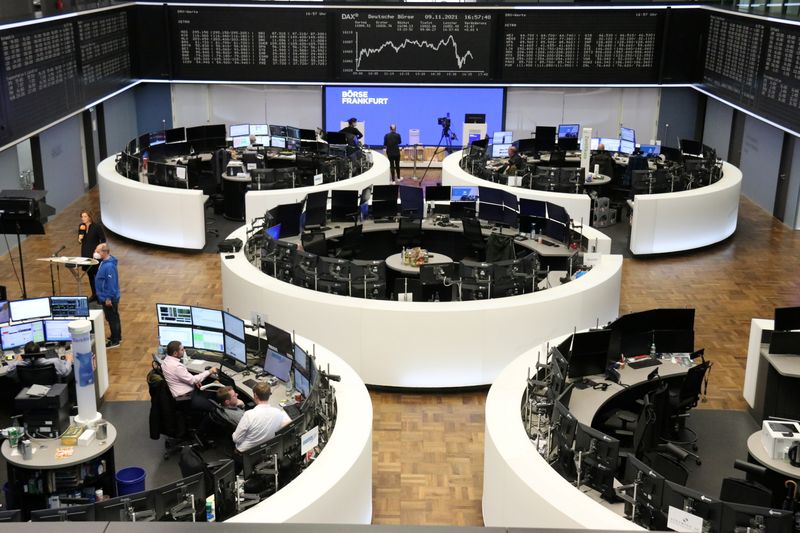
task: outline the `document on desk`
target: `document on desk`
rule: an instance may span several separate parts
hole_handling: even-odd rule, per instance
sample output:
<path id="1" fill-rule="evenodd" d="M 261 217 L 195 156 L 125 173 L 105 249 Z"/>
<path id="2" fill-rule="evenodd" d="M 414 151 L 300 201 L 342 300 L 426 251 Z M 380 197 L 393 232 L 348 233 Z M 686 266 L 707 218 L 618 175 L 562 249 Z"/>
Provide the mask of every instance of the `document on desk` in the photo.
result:
<path id="1" fill-rule="evenodd" d="M 694 533 L 702 533 L 703 529 L 703 519 L 700 517 L 689 513 L 680 509 L 670 506 L 668 512 L 667 528 L 672 531 Z"/>
<path id="2" fill-rule="evenodd" d="M 40 385 L 38 384 L 34 384 L 28 388 L 27 394 L 28 396 L 41 397 L 45 396 L 49 392 L 50 388 L 49 386 Z"/>

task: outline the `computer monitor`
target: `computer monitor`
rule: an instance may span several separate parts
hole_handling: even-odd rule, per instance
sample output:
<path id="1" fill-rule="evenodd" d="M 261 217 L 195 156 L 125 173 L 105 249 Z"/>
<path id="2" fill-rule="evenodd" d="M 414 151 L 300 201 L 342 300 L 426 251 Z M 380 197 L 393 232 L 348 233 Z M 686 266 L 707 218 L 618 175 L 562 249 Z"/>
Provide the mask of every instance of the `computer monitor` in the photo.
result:
<path id="1" fill-rule="evenodd" d="M 562 243 L 566 243 L 568 236 L 568 230 L 566 226 L 556 221 L 548 219 L 545 224 L 543 233 L 547 236 L 558 242 Z"/>
<path id="2" fill-rule="evenodd" d="M 89 308 L 88 297 L 84 296 L 51 296 L 50 301 L 51 317 L 56 318 L 89 317 Z"/>
<path id="3" fill-rule="evenodd" d="M 548 152 L 554 150 L 556 141 L 557 128 L 553 126 L 537 126 L 535 130 L 536 151 L 544 151 Z"/>
<path id="4" fill-rule="evenodd" d="M 300 368 L 303 372 L 307 372 L 308 368 L 308 354 L 302 347 L 295 343 L 294 346 L 294 365 L 296 368 Z"/>
<path id="5" fill-rule="evenodd" d="M 577 420 L 561 402 L 555 401 L 552 412 L 551 421 L 551 432 L 554 442 L 554 448 L 557 450 L 558 462 L 554 465 L 561 475 L 569 480 L 573 480 L 576 474 L 575 470 L 574 455 L 572 449 L 578 424 Z"/>
<path id="6" fill-rule="evenodd" d="M 576 139 L 579 137 L 580 129 L 580 124 L 560 124 L 558 127 L 558 131 L 557 135 L 559 140 L 562 139 L 568 139 L 572 138 Z"/>
<path id="7" fill-rule="evenodd" d="M 302 394 L 303 398 L 309 398 L 311 389 L 310 387 L 310 383 L 308 379 L 299 368 L 293 368 L 294 380 L 294 387 Z"/>
<path id="8" fill-rule="evenodd" d="M 420 282 L 424 285 L 440 284 L 446 279 L 455 279 L 457 268 L 457 264 L 451 262 L 449 263 L 444 263 L 424 264 L 419 267 L 419 274 Z"/>
<path id="9" fill-rule="evenodd" d="M 259 475 L 269 475 L 268 471 L 277 466 L 273 461 L 273 459 L 281 460 L 283 453 L 283 439 L 274 436 L 273 438 L 265 442 L 247 450 L 242 453 L 242 474 L 245 479 L 250 479 L 254 476 Z"/>
<path id="10" fill-rule="evenodd" d="M 611 330 L 598 330 L 575 333 L 572 337 L 571 348 L 570 352 L 568 377 L 573 378 L 604 374 L 607 366 L 612 332 Z"/>
<path id="11" fill-rule="evenodd" d="M 300 137 L 299 138 L 304 141 L 316 141 L 316 131 L 312 129 L 299 129 L 299 133 Z"/>
<path id="12" fill-rule="evenodd" d="M 97 502 L 94 505 L 95 521 L 126 522 L 154 521 L 156 517 L 156 509 L 155 496 L 153 491 L 144 491 L 139 493 L 129 494 Z"/>
<path id="13" fill-rule="evenodd" d="M 472 186 L 451 186 L 451 202 L 475 202 L 478 198 L 478 187 Z"/>
<path id="14" fill-rule="evenodd" d="M 44 320 L 45 341 L 50 342 L 64 342 L 71 341 L 71 335 L 68 326 L 71 321 L 65 320 Z"/>
<path id="15" fill-rule="evenodd" d="M 286 127 L 282 125 L 270 125 L 269 127 L 270 135 L 275 136 L 287 137 L 286 136 Z"/>
<path id="16" fill-rule="evenodd" d="M 0 345 L 3 350 L 12 350 L 16 348 L 22 347 L 29 342 L 41 343 L 45 341 L 44 331 L 42 321 L 28 322 L 0 327 Z"/>
<path id="17" fill-rule="evenodd" d="M 291 139 L 301 139 L 300 130 L 299 128 L 295 127 L 287 126 L 286 129 L 286 136 Z"/>
<path id="18" fill-rule="evenodd" d="M 266 351 L 263 370 L 267 373 L 273 376 L 279 380 L 288 383 L 290 378 L 290 373 L 292 365 L 292 359 L 278 352 L 271 346 L 269 346 Z"/>
<path id="19" fill-rule="evenodd" d="M 399 185 L 373 185 L 372 190 L 372 198 L 373 202 L 380 201 L 392 201 L 397 202 L 399 191 Z"/>
<path id="20" fill-rule="evenodd" d="M 31 522 L 62 522 L 67 521 L 74 522 L 95 521 L 95 506 L 93 502 L 88 504 L 76 505 L 51 509 L 46 509 L 32 510 L 30 516 Z"/>
<path id="21" fill-rule="evenodd" d="M 157 488 L 152 491 L 155 502 L 155 512 L 159 520 L 178 521 L 193 521 L 193 514 L 196 521 L 205 521 L 205 501 L 206 497 L 205 472 L 199 472 L 175 482 Z"/>
<path id="22" fill-rule="evenodd" d="M 620 139 L 616 138 L 599 138 L 599 144 L 603 144 L 605 151 L 612 152 L 620 152 Z"/>
<path id="23" fill-rule="evenodd" d="M 450 206 L 450 218 L 454 219 L 473 218 L 475 217 L 477 210 L 476 201 L 451 201 Z"/>
<path id="24" fill-rule="evenodd" d="M 274 223 L 281 225 L 280 234 L 280 238 L 285 238 L 299 235 L 301 231 L 300 224 L 300 219 L 303 209 L 303 201 L 295 203 L 283 204 L 277 206 L 271 210 L 275 214 Z"/>
<path id="25" fill-rule="evenodd" d="M 161 346 L 165 346 L 170 342 L 174 340 L 180 341 L 183 346 L 191 348 L 194 347 L 192 332 L 192 328 L 187 326 L 158 325 L 159 345 Z"/>
<path id="26" fill-rule="evenodd" d="M 249 134 L 259 136 L 270 136 L 270 127 L 266 124 L 249 124 Z"/>
<path id="27" fill-rule="evenodd" d="M 185 142 L 186 138 L 186 127 L 179 127 L 177 128 L 170 129 L 165 132 L 166 143 L 170 143 Z"/>
<path id="28" fill-rule="evenodd" d="M 598 150 L 598 149 L 600 142 L 600 138 L 594 137 L 593 136 L 590 140 L 590 150 L 594 151 Z"/>
<path id="29" fill-rule="evenodd" d="M 505 222 L 504 209 L 502 205 L 481 202 L 479 203 L 478 218 L 491 223 L 502 224 Z"/>
<path id="30" fill-rule="evenodd" d="M 486 113 L 465 113 L 464 122 L 466 124 L 474 123 L 475 124 L 486 124 Z"/>
<path id="31" fill-rule="evenodd" d="M 787 331 L 800 330 L 800 306 L 796 307 L 792 307 L 776 308 L 774 312 L 774 331 Z"/>
<path id="32" fill-rule="evenodd" d="M 385 219 L 395 217 L 398 212 L 398 205 L 396 201 L 375 201 L 374 198 L 371 206 L 373 219 Z"/>
<path id="33" fill-rule="evenodd" d="M 224 342 L 224 334 L 220 331 L 208 330 L 206 329 L 192 328 L 192 340 L 194 349 L 224 353 L 225 349 Z"/>
<path id="34" fill-rule="evenodd" d="M 10 322 L 10 315 L 9 302 L 6 300 L 0 300 L 0 324 L 4 324 Z"/>
<path id="35" fill-rule="evenodd" d="M 292 353 L 293 349 L 293 344 L 292 335 L 288 332 L 272 324 L 266 323 L 265 328 L 268 344 L 281 353 L 287 355 Z"/>
<path id="36" fill-rule="evenodd" d="M 425 201 L 444 201 L 449 202 L 451 199 L 451 186 L 427 186 L 425 189 Z"/>
<path id="37" fill-rule="evenodd" d="M 527 139 L 520 139 L 515 142 L 517 149 L 520 154 L 532 154 L 536 152 L 536 143 L 534 138 L 529 138 Z"/>
<path id="38" fill-rule="evenodd" d="M 481 204 L 485 203 L 489 203 L 494 204 L 503 205 L 503 195 L 501 190 L 497 188 L 491 187 L 479 186 L 478 191 L 479 199 Z"/>
<path id="39" fill-rule="evenodd" d="M 621 127 L 620 132 L 619 139 L 622 141 L 627 141 L 631 143 L 635 144 L 636 140 L 635 131 L 634 129 L 625 127 Z"/>
<path id="40" fill-rule="evenodd" d="M 578 424 L 575 440 L 575 455 L 580 458 L 581 474 L 581 481 L 583 485 L 588 486 L 600 492 L 603 498 L 610 500 L 615 496 L 614 487 L 614 477 L 619 459 L 619 440 L 613 438 L 598 430 L 583 424 Z"/>
<path id="41" fill-rule="evenodd" d="M 634 153 L 635 149 L 635 143 L 625 140 L 619 140 L 619 147 L 618 151 L 625 154 L 630 155 Z"/>
<path id="42" fill-rule="evenodd" d="M 489 281 L 493 276 L 493 270 L 494 266 L 492 263 L 480 262 L 464 259 L 459 264 L 459 273 L 462 280 L 468 279 L 480 281 Z"/>
<path id="43" fill-rule="evenodd" d="M 233 138 L 244 136 L 249 136 L 251 132 L 250 131 L 250 124 L 236 124 L 230 126 L 229 131 L 229 136 Z"/>
<path id="44" fill-rule="evenodd" d="M 268 135 L 258 135 L 255 139 L 255 145 L 264 146 L 264 147 L 271 146 L 271 137 Z"/>
<path id="45" fill-rule="evenodd" d="M 47 296 L 42 298 L 38 298 L 10 301 L 10 317 L 12 321 L 19 321 L 51 317 L 50 300 Z"/>
<path id="46" fill-rule="evenodd" d="M 685 154 L 700 156 L 702 155 L 702 144 L 700 141 L 688 139 L 679 139 L 679 144 L 681 152 Z"/>
<path id="47" fill-rule="evenodd" d="M 327 221 L 327 207 L 328 191 L 318 191 L 320 192 L 310 193 L 306 196 L 305 207 L 305 217 L 304 228 L 315 227 L 324 227 Z"/>
<path id="48" fill-rule="evenodd" d="M 212 487 L 206 487 L 209 492 L 213 492 L 215 501 L 215 519 L 218 521 L 223 521 L 236 514 L 236 474 L 234 461 L 229 459 L 223 459 L 214 463 L 211 468 L 210 477 Z"/>
<path id="49" fill-rule="evenodd" d="M 192 319 L 192 323 L 195 327 L 207 329 L 213 329 L 220 330 L 224 329 L 222 311 L 218 310 L 192 306 L 191 309 Z"/>
<path id="50" fill-rule="evenodd" d="M 223 312 L 223 321 L 225 333 L 238 339 L 243 340 L 245 339 L 245 329 L 243 320 L 227 312 Z"/>
<path id="51" fill-rule="evenodd" d="M 489 143 L 489 139 L 487 138 L 483 138 L 485 139 L 480 139 L 472 140 L 469 145 L 473 148 L 481 149 L 485 151 L 487 148 Z"/>
<path id="52" fill-rule="evenodd" d="M 275 148 L 286 149 L 286 137 L 280 136 L 272 135 L 270 139 L 270 145 Z"/>
<path id="53" fill-rule="evenodd" d="M 523 198 L 519 198 L 519 207 L 520 215 L 532 216 L 546 218 L 546 202 L 539 200 L 535 200 Z"/>
<path id="54" fill-rule="evenodd" d="M 157 318 L 159 324 L 192 325 L 192 316 L 191 307 L 187 305 L 165 304 L 158 303 L 157 306 Z"/>
<path id="55" fill-rule="evenodd" d="M 225 334 L 224 337 L 224 354 L 245 366 L 247 363 L 246 346 L 244 342 L 229 335 Z"/>
<path id="56" fill-rule="evenodd" d="M 244 136 L 232 137 L 232 146 L 235 148 L 246 148 L 250 146 L 250 138 L 248 134 Z"/>
<path id="57" fill-rule="evenodd" d="M 512 145 L 509 143 L 505 144 L 492 144 L 492 157 L 495 158 L 508 157 L 508 148 Z"/>
<path id="58" fill-rule="evenodd" d="M 749 527 L 748 531 L 759 531 L 763 530 L 767 533 L 790 533 L 794 531 L 794 514 L 790 511 L 727 502 L 723 502 L 721 524 L 719 531 L 731 532 L 740 527 Z"/>
<path id="59" fill-rule="evenodd" d="M 710 531 L 720 531 L 722 510 L 722 503 L 718 500 L 709 497 L 699 492 L 684 486 L 667 480 L 664 487 L 662 502 L 662 511 L 667 518 L 671 508 L 680 510 L 701 518 L 704 522 L 711 526 Z"/>
<path id="60" fill-rule="evenodd" d="M 266 228 L 264 230 L 267 237 L 273 240 L 277 240 L 280 238 L 280 234 L 282 225 L 279 223 Z"/>
<path id="61" fill-rule="evenodd" d="M 653 526 L 659 528 L 664 522 L 660 511 L 662 507 L 665 479 L 648 465 L 639 460 L 632 454 L 626 454 L 625 469 L 622 481 L 627 485 L 636 485 L 636 499 L 634 504 L 637 508 L 636 517 L 636 523 L 645 527 Z M 631 489 L 631 495 L 633 495 L 633 489 Z"/>
<path id="62" fill-rule="evenodd" d="M 661 145 L 648 145 L 642 144 L 639 148 L 639 152 L 647 157 L 655 157 L 659 155 L 661 151 Z"/>
<path id="63" fill-rule="evenodd" d="M 513 133 L 510 131 L 499 131 L 493 133 L 492 138 L 492 144 L 505 144 L 507 145 L 513 143 Z"/>
<path id="64" fill-rule="evenodd" d="M 355 217 L 359 212 L 359 191 L 355 190 L 338 190 L 336 189 L 331 191 L 331 221 L 354 221 Z"/>
<path id="65" fill-rule="evenodd" d="M 22 522 L 22 512 L 19 508 L 14 510 L 0 510 L 0 523 L 9 522 Z"/>

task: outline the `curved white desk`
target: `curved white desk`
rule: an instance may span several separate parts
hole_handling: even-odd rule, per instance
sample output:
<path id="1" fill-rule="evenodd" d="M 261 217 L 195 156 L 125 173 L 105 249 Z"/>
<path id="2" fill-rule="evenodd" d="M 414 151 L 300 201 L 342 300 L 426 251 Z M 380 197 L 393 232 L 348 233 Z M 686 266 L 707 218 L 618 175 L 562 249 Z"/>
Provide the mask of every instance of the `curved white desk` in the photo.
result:
<path id="1" fill-rule="evenodd" d="M 241 250 L 230 259 L 222 254 L 223 307 L 240 316 L 251 316 L 254 310 L 277 326 L 315 339 L 344 358 L 367 384 L 390 387 L 439 388 L 475 386 L 491 384 L 502 369 L 515 357 L 535 344 L 577 328 L 586 328 L 615 319 L 619 308 L 622 256 L 603 255 L 595 267 L 584 276 L 567 284 L 534 293 L 490 300 L 458 302 L 405 302 L 370 300 L 333 295 L 298 287 L 266 275 L 249 263 Z M 231 238 L 245 239 L 245 227 L 231 234 Z"/>
<path id="2" fill-rule="evenodd" d="M 490 389 L 486 400 L 483 505 L 484 524 L 489 527 L 579 528 L 620 531 L 642 529 L 583 493 L 559 475 L 538 452 L 526 433 L 522 420 L 520 407 L 525 390 L 528 370 L 537 363 L 537 353 L 546 354 L 546 345 L 533 347 L 502 370 Z M 560 340 L 552 339 L 551 344 Z"/>
<path id="3" fill-rule="evenodd" d="M 361 174 L 347 179 L 314 186 L 289 189 L 266 190 L 260 191 L 248 191 L 245 197 L 245 221 L 249 224 L 253 219 L 264 216 L 266 211 L 282 204 L 296 203 L 302 201 L 309 193 L 339 189 L 346 190 L 356 190 L 360 191 L 370 185 L 377 184 L 390 184 L 389 159 L 376 151 L 372 151 L 373 165 L 370 169 Z"/>
<path id="4" fill-rule="evenodd" d="M 331 382 L 335 389 L 338 413 L 337 420 L 329 441 L 316 460 L 294 480 L 275 494 L 251 508 L 233 517 L 225 522 L 258 523 L 309 523 L 371 524 L 372 515 L 372 403 L 366 387 L 355 371 L 337 355 L 317 344 L 315 350 L 318 364 L 325 368 L 329 365 L 332 373 L 341 376 L 341 382 Z M 311 351 L 312 341 L 297 336 L 297 343 Z"/>
<path id="5" fill-rule="evenodd" d="M 464 152 L 460 151 L 452 154 L 444 159 L 442 165 L 442 185 L 459 186 L 480 186 L 496 188 L 506 191 L 520 198 L 550 202 L 564 207 L 576 225 L 583 221 L 583 236 L 590 241 L 589 249 L 596 245 L 596 251 L 605 254 L 611 253 L 611 239 L 600 231 L 590 226 L 591 198 L 586 194 L 580 194 L 544 191 L 504 185 L 490 182 L 472 175 L 460 167 L 460 161 Z"/>
<path id="6" fill-rule="evenodd" d="M 98 165 L 98 182 L 103 226 L 118 234 L 137 241 L 164 246 L 199 250 L 205 246 L 205 234 L 204 203 L 207 198 L 201 190 L 182 189 L 145 184 L 128 179 L 118 173 L 115 168 L 116 155 L 107 158 Z"/>
<path id="7" fill-rule="evenodd" d="M 633 254 L 657 254 L 695 249 L 722 241 L 734 233 L 737 223 L 742 177 L 741 171 L 727 162 L 723 162 L 722 179 L 710 185 L 686 191 L 646 195 L 638 195 L 634 197 L 629 248 Z"/>

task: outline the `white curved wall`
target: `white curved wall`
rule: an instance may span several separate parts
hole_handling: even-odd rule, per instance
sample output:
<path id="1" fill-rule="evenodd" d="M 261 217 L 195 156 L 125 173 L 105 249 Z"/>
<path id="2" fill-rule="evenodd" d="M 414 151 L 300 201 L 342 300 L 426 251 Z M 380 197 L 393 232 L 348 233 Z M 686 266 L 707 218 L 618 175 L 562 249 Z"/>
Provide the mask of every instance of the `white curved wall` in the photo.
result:
<path id="1" fill-rule="evenodd" d="M 559 475 L 538 452 L 528 437 L 522 422 L 520 407 L 525 390 L 528 372 L 537 363 L 537 353 L 544 359 L 547 346 L 543 344 L 527 351 L 504 368 L 491 387 L 486 402 L 483 507 L 484 524 L 489 527 L 572 528 L 621 531 L 642 529 L 583 493 Z M 552 338 L 551 343 L 559 341 Z"/>
<path id="2" fill-rule="evenodd" d="M 629 249 L 635 254 L 655 254 L 689 250 L 720 242 L 733 234 L 736 229 L 742 180 L 742 174 L 740 170 L 727 162 L 723 162 L 723 174 L 721 179 L 715 183 L 695 189 L 677 192 L 635 196 Z"/>
<path id="3" fill-rule="evenodd" d="M 330 364 L 331 373 L 341 376 L 341 382 L 331 382 L 335 389 L 338 410 L 337 421 L 328 443 L 316 460 L 294 480 L 275 494 L 251 508 L 226 521 L 246 523 L 311 523 L 370 524 L 372 515 L 372 408 L 370 396 L 364 384 L 354 370 L 335 354 L 317 344 L 315 350 L 318 364 L 325 368 Z M 310 349 L 313 342 L 299 337 L 298 344 Z"/>
<path id="4" fill-rule="evenodd" d="M 257 311 L 270 322 L 318 341 L 345 359 L 367 384 L 395 387 L 429 388 L 489 385 L 509 361 L 535 344 L 571 330 L 592 327 L 599 321 L 604 323 L 618 316 L 622 260 L 621 256 L 604 255 L 590 272 L 579 279 L 558 287 L 520 296 L 480 301 L 425 303 L 367 300 L 323 293 L 295 286 L 266 275 L 249 263 L 241 250 L 230 260 L 221 255 L 224 306 L 239 316 L 251 316 L 252 311 Z M 240 228 L 229 237 L 245 239 L 245 228 Z"/>
<path id="5" fill-rule="evenodd" d="M 264 216 L 266 211 L 281 204 L 296 203 L 302 201 L 308 194 L 321 191 L 328 191 L 336 189 L 360 191 L 370 185 L 377 184 L 390 184 L 389 160 L 382 154 L 372 151 L 373 165 L 370 169 L 359 175 L 343 180 L 315 186 L 290 189 L 283 189 L 264 191 L 249 191 L 245 197 L 245 210 L 246 216 L 245 220 L 249 223 L 256 218 Z"/>

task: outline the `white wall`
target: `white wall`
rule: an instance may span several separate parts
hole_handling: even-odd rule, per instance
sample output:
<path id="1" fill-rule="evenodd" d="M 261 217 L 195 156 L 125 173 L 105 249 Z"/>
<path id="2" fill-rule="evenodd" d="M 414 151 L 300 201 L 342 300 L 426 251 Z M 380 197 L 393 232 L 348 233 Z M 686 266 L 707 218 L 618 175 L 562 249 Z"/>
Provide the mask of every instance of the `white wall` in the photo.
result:
<path id="1" fill-rule="evenodd" d="M 62 122 L 44 131 L 40 136 L 40 142 L 44 183 L 44 187 L 47 192 L 47 203 L 59 211 L 71 203 L 78 197 L 84 193 L 84 160 L 83 156 L 81 116 L 79 115 Z"/>
<path id="2" fill-rule="evenodd" d="M 128 90 L 108 100 L 103 103 L 107 152 L 110 155 L 121 151 L 131 139 L 137 138 L 137 125 L 136 102 L 133 91 Z"/>
<path id="3" fill-rule="evenodd" d="M 703 138 L 702 142 L 707 145 L 716 149 L 717 156 L 724 160 L 728 160 L 731 131 L 733 116 L 733 108 L 713 98 L 708 98 L 707 103 L 705 116 Z"/>
<path id="4" fill-rule="evenodd" d="M 740 166 L 743 176 L 742 194 L 749 198 L 771 214 L 773 213 L 779 168 L 783 143 L 783 131 L 782 131 L 751 116 L 746 116 Z"/>
<path id="5" fill-rule="evenodd" d="M 554 126 L 563 123 L 577 123 L 584 127 L 593 127 L 593 136 L 617 137 L 620 125 L 636 129 L 637 142 L 648 143 L 651 139 L 655 139 L 660 100 L 660 90 L 656 88 L 508 88 L 506 100 L 506 129 L 514 132 L 514 138 L 528 138 L 537 125 Z"/>
<path id="6" fill-rule="evenodd" d="M 318 86 L 218 85 L 191 84 L 172 84 L 173 125 L 178 126 L 189 126 L 224 123 L 228 125 L 240 123 L 260 123 L 289 125 L 307 129 L 311 129 L 322 126 L 322 88 Z"/>

